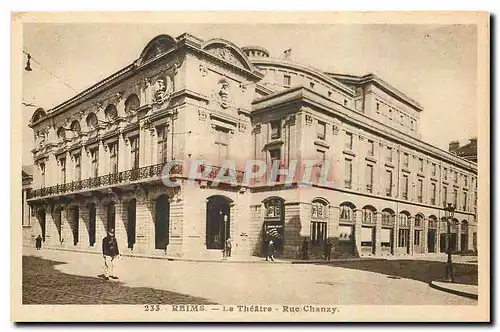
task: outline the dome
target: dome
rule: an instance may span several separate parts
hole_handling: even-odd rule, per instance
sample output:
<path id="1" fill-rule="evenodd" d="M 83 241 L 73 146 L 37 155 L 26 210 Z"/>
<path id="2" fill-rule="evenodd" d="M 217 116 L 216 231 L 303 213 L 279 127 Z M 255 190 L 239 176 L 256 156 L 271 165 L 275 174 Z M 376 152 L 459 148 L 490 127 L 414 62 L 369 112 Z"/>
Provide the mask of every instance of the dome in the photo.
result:
<path id="1" fill-rule="evenodd" d="M 262 47 L 258 46 L 245 46 L 247 47 L 242 47 L 243 52 L 250 58 L 255 57 L 268 58 L 271 56 L 270 55 L 269 51 Z"/>

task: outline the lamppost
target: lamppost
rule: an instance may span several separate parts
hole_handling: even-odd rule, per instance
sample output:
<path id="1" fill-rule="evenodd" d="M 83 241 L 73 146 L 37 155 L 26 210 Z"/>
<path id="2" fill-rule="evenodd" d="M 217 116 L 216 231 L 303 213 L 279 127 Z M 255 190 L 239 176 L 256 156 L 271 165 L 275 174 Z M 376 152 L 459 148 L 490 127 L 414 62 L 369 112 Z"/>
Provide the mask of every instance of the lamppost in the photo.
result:
<path id="1" fill-rule="evenodd" d="M 444 207 L 446 220 L 447 224 L 447 252 L 446 275 L 446 281 L 449 282 L 454 282 L 453 269 L 451 251 L 451 224 L 453 217 L 455 208 L 451 203 L 447 203 L 446 207 L 446 202 Z"/>

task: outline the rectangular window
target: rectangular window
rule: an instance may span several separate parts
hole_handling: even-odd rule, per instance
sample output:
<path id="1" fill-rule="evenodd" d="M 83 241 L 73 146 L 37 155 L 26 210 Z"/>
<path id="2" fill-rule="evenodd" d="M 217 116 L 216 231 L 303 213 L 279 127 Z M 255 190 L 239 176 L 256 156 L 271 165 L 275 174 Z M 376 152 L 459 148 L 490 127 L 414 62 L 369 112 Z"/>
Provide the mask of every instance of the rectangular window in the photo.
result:
<path id="1" fill-rule="evenodd" d="M 386 157 L 387 162 L 392 162 L 393 160 L 393 151 L 392 147 L 387 147 L 387 159 Z"/>
<path id="2" fill-rule="evenodd" d="M 281 137 L 281 122 L 280 120 L 270 121 L 271 129 L 271 139 L 280 139 Z"/>
<path id="3" fill-rule="evenodd" d="M 166 164 L 168 160 L 167 159 L 168 146 L 167 145 L 168 130 L 167 126 L 164 125 L 157 128 L 157 163 L 162 164 Z"/>
<path id="4" fill-rule="evenodd" d="M 66 183 L 66 158 L 64 157 L 59 159 L 60 171 L 60 184 L 62 184 Z"/>
<path id="5" fill-rule="evenodd" d="M 284 75 L 284 85 L 286 86 L 290 86 L 291 84 L 291 76 L 289 75 Z"/>
<path id="6" fill-rule="evenodd" d="M 374 156 L 374 141 L 370 140 L 366 141 L 368 142 L 368 156 Z"/>
<path id="7" fill-rule="evenodd" d="M 392 120 L 393 119 L 392 114 L 392 109 L 389 109 L 389 119 Z"/>
<path id="8" fill-rule="evenodd" d="M 81 154 L 75 154 L 74 156 L 75 174 L 75 181 L 80 181 L 81 179 Z"/>
<path id="9" fill-rule="evenodd" d="M 424 169 L 424 162 L 422 158 L 419 158 L 419 172 L 423 173 Z"/>
<path id="10" fill-rule="evenodd" d="M 418 179 L 418 186 L 417 201 L 420 203 L 424 202 L 423 201 L 423 181 L 422 179 Z"/>
<path id="11" fill-rule="evenodd" d="M 454 190 L 454 199 L 453 203 L 455 208 L 459 207 L 458 206 L 457 204 L 458 202 L 458 191 L 456 190 Z"/>
<path id="12" fill-rule="evenodd" d="M 131 161 L 132 169 L 138 169 L 139 167 L 139 154 L 140 150 L 139 145 L 139 136 L 135 136 L 137 137 L 130 138 L 131 154 Z"/>
<path id="13" fill-rule="evenodd" d="M 272 165 L 277 161 L 281 162 L 281 149 L 277 148 L 279 149 L 273 149 L 269 150 L 271 162 L 271 166 Z M 276 176 L 273 180 L 273 181 L 278 182 L 280 181 L 280 175 L 278 174 L 276 174 Z"/>
<path id="14" fill-rule="evenodd" d="M 414 122 L 412 119 L 410 122 L 411 126 L 411 130 L 414 130 Z"/>
<path id="15" fill-rule="evenodd" d="M 431 183 L 431 202 L 430 200 L 431 205 L 436 205 L 436 185 L 435 183 Z"/>
<path id="16" fill-rule="evenodd" d="M 414 245 L 416 246 L 420 246 L 421 242 L 421 237 L 422 231 L 420 230 L 414 230 Z"/>
<path id="17" fill-rule="evenodd" d="M 392 196 L 392 171 L 390 170 L 386 170 L 386 196 Z"/>
<path id="18" fill-rule="evenodd" d="M 114 174 L 118 173 L 118 143 L 116 142 L 117 143 L 112 143 L 109 145 L 110 159 L 110 173 Z"/>
<path id="19" fill-rule="evenodd" d="M 463 211 L 467 211 L 468 210 L 467 207 L 467 193 L 465 190 L 463 193 Z"/>
<path id="20" fill-rule="evenodd" d="M 45 187 L 45 163 L 40 163 L 40 175 L 41 187 Z"/>
<path id="21" fill-rule="evenodd" d="M 443 176 L 444 180 L 448 180 L 448 172 L 447 168 L 443 168 Z"/>
<path id="22" fill-rule="evenodd" d="M 325 155 L 325 151 L 319 150 L 316 151 L 317 159 L 318 161 L 322 162 L 326 159 Z"/>
<path id="23" fill-rule="evenodd" d="M 97 148 L 90 150 L 91 158 L 91 176 L 96 177 L 98 177 L 99 159 L 99 152 L 98 148 Z"/>
<path id="24" fill-rule="evenodd" d="M 379 111 L 380 109 L 380 103 L 377 102 L 376 105 L 376 110 Z"/>
<path id="25" fill-rule="evenodd" d="M 442 203 L 445 205 L 447 205 L 447 188 L 445 185 L 443 188 L 443 198 Z"/>
<path id="26" fill-rule="evenodd" d="M 326 125 L 324 122 L 318 121 L 317 124 L 317 138 L 321 140 L 325 140 L 326 134 Z"/>
<path id="27" fill-rule="evenodd" d="M 352 188 L 352 161 L 348 159 L 346 159 L 345 162 L 345 188 L 349 188 L 348 189 Z"/>
<path id="28" fill-rule="evenodd" d="M 409 157 L 408 153 L 404 153 L 403 160 L 403 167 L 407 169 L 409 168 Z"/>
<path id="29" fill-rule="evenodd" d="M 408 198 L 408 194 L 409 180 L 407 175 L 403 175 L 403 179 L 402 184 L 403 188 L 402 189 L 402 198 L 407 200 Z"/>
<path id="30" fill-rule="evenodd" d="M 353 134 L 348 132 L 346 132 L 345 139 L 345 143 L 344 145 L 345 149 L 350 150 L 354 149 L 353 148 Z"/>
<path id="31" fill-rule="evenodd" d="M 373 189 L 373 165 L 367 165 L 366 172 L 366 188 L 367 192 L 372 193 Z"/>
<path id="32" fill-rule="evenodd" d="M 456 184 L 458 183 L 458 172 L 456 171 L 454 171 L 454 179 L 453 179 Z"/>
<path id="33" fill-rule="evenodd" d="M 437 172 L 437 168 L 435 163 L 432 163 L 432 176 L 436 176 Z"/>
<path id="34" fill-rule="evenodd" d="M 409 237 L 409 229 L 399 229 L 398 243 L 398 247 L 408 247 Z"/>
<path id="35" fill-rule="evenodd" d="M 468 179 L 467 175 L 464 175 L 464 186 L 467 187 L 468 185 Z"/>

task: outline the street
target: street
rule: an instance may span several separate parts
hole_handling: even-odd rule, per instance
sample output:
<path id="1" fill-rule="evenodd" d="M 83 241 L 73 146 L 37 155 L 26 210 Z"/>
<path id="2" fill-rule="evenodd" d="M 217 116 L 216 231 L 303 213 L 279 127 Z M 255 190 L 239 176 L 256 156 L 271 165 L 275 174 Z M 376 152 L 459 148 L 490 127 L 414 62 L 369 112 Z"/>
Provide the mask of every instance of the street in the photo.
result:
<path id="1" fill-rule="evenodd" d="M 395 261 L 358 262 L 332 265 L 312 264 L 260 263 L 230 263 L 173 261 L 128 257 L 123 257 L 117 262 L 116 273 L 121 279 L 114 281 L 105 281 L 97 277 L 102 271 L 102 256 L 93 254 L 66 251 L 46 250 L 37 251 L 31 248 L 23 248 L 23 303 L 72 304 L 104 304 L 108 303 L 139 304 L 165 304 L 184 303 L 207 304 L 211 303 L 226 304 L 322 304 L 348 305 L 352 304 L 429 305 L 476 305 L 477 301 L 432 289 L 425 281 L 425 271 L 436 271 L 435 262 L 421 261 L 419 266 L 415 261 L 409 261 L 408 265 L 398 265 L 404 271 L 419 270 L 416 278 L 411 272 L 398 276 L 389 270 L 390 265 L 394 271 Z"/>

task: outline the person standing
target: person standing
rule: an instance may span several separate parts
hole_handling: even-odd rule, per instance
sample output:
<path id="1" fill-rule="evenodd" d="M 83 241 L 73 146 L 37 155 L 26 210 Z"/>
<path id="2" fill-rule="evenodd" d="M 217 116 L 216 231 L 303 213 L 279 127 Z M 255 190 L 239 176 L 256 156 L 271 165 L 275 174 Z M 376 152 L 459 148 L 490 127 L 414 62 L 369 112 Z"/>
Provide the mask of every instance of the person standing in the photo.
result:
<path id="1" fill-rule="evenodd" d="M 268 261 L 268 259 L 271 259 L 271 261 L 274 261 L 275 246 L 273 241 L 271 240 L 270 239 L 268 246 L 267 256 L 266 257 L 266 261 Z"/>
<path id="2" fill-rule="evenodd" d="M 230 237 L 228 237 L 226 241 L 226 257 L 231 257 L 232 241 Z"/>
<path id="3" fill-rule="evenodd" d="M 331 252 L 333 244 L 332 245 L 332 240 L 329 238 L 328 238 L 324 246 L 324 260 L 326 260 L 330 261 L 331 259 Z"/>
<path id="4" fill-rule="evenodd" d="M 103 238 L 102 245 L 102 249 L 104 261 L 104 272 L 103 277 L 105 280 L 109 280 L 109 278 L 114 279 L 118 279 L 118 277 L 114 275 L 114 261 L 117 257 L 119 255 L 119 251 L 117 241 L 114 235 L 114 229 L 109 229 L 107 235 L 107 236 Z"/>
<path id="5" fill-rule="evenodd" d="M 40 250 L 42 245 L 42 239 L 40 235 L 38 235 L 35 241 L 36 250 Z"/>
<path id="6" fill-rule="evenodd" d="M 304 238 L 304 240 L 302 246 L 302 259 L 304 260 L 308 260 L 309 258 L 308 252 L 309 246 L 309 242 L 307 238 Z"/>

